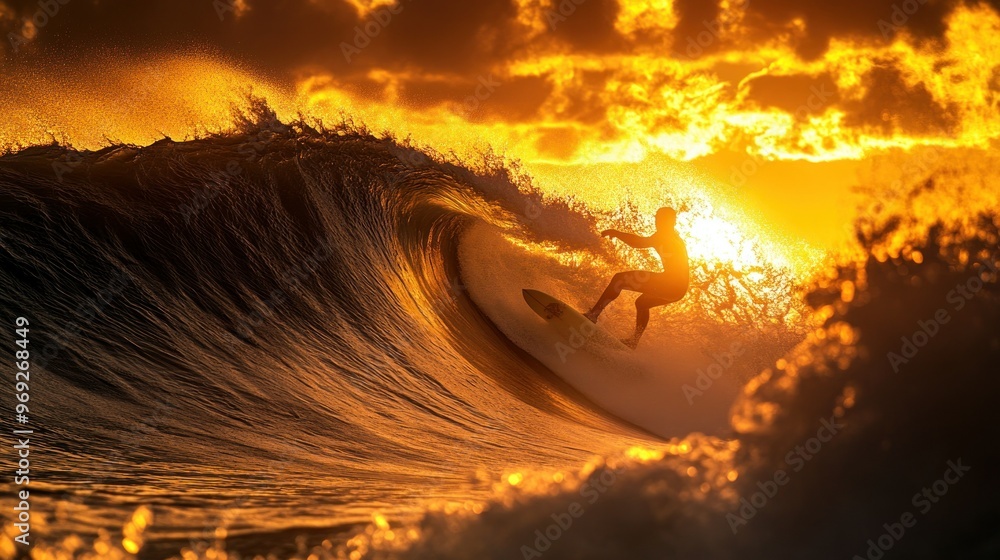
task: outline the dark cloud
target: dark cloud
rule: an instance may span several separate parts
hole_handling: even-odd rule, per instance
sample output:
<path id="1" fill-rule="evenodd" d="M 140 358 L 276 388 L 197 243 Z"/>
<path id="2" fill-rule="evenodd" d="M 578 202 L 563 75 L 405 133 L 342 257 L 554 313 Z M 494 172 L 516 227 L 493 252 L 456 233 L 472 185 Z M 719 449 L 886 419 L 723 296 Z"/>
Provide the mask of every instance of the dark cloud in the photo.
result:
<path id="1" fill-rule="evenodd" d="M 403 81 L 397 92 L 399 102 L 411 108 L 422 109 L 439 106 L 445 101 L 457 105 L 458 110 L 471 121 L 502 120 L 506 122 L 528 122 L 536 119 L 540 106 L 551 96 L 552 86 L 546 79 L 534 76 L 510 78 L 491 73 L 484 73 L 471 80 L 449 81 L 413 79 Z"/>
<path id="2" fill-rule="evenodd" d="M 40 10 L 38 0 L 7 0 L 0 21 L 4 37 L 13 32 L 18 39 L 17 49 L 1 47 L 1 52 L 20 63 L 65 64 L 83 53 L 110 49 L 140 57 L 147 53 L 174 52 L 196 48 L 234 58 L 256 70 L 286 82 L 308 73 L 330 74 L 346 89 L 370 99 L 379 99 L 384 86 L 369 77 L 371 69 L 383 69 L 403 76 L 421 74 L 440 77 L 435 87 L 433 80 L 417 80 L 403 86 L 407 102 L 419 105 L 461 101 L 476 89 L 479 78 L 496 71 L 518 46 L 523 33 L 516 25 L 517 11 L 511 0 L 479 0 L 472 2 L 449 0 L 404 0 L 396 5 L 378 8 L 362 17 L 346 0 L 314 1 L 284 1 L 244 0 L 247 9 L 237 10 L 235 0 L 104 0 L 98 1 L 72 0 L 64 4 L 51 0 L 59 11 L 35 17 Z M 490 106 L 507 108 L 515 116 L 540 103 L 538 98 L 544 91 L 538 80 L 519 80 L 496 92 Z M 22 22 L 33 18 L 41 24 L 34 30 L 24 28 Z M 584 9 L 580 14 L 581 21 L 587 17 Z"/>
<path id="3" fill-rule="evenodd" d="M 509 122 L 530 122 L 536 120 L 541 106 L 550 96 L 553 88 L 547 79 L 541 77 L 529 76 L 527 77 L 503 78 L 493 92 L 478 105 L 478 110 L 486 119 L 503 120 Z M 483 76 L 477 82 L 476 88 L 488 82 L 487 76 Z M 472 117 L 476 117 L 476 111 L 470 111 Z M 463 99 L 463 103 L 468 101 L 468 95 Z"/>
<path id="4" fill-rule="evenodd" d="M 340 56 L 336 38 L 349 36 L 353 26 L 359 23 L 356 12 L 346 4 L 336 3 L 320 8 L 309 2 L 253 2 L 251 10 L 238 20 L 233 12 L 218 9 L 229 5 L 229 0 L 184 1 L 150 0 L 139 2 L 120 0 L 52 2 L 60 8 L 55 14 L 36 17 L 41 10 L 38 0 L 6 0 L 18 18 L 3 30 L 9 41 L 8 33 L 22 35 L 22 20 L 45 21 L 38 28 L 27 47 L 16 53 L 7 48 L 8 57 L 36 57 L 42 62 L 56 55 L 69 60 L 76 51 L 97 48 L 114 48 L 136 53 L 170 51 L 180 46 L 199 46 L 213 48 L 248 61 L 262 69 L 284 71 L 296 65 L 325 60 L 337 61 L 332 54 Z"/>
<path id="5" fill-rule="evenodd" d="M 545 33 L 535 37 L 518 21 L 515 0 L 406 0 L 363 16 L 346 0 L 242 0 L 250 8 L 237 14 L 232 0 L 129 0 L 46 0 L 42 5 L 59 7 L 57 13 L 41 14 L 38 0 L 0 0 L 0 30 L 7 39 L 3 47 L 6 58 L 68 64 L 89 48 L 114 49 L 135 54 L 175 52 L 180 48 L 200 48 L 229 57 L 286 82 L 311 72 L 329 75 L 339 86 L 363 98 L 387 100 L 385 83 L 372 76 L 373 68 L 395 74 L 399 102 L 415 108 L 464 103 L 486 79 L 502 83 L 466 115 L 473 120 L 505 119 L 530 122 L 553 91 L 548 77 L 512 78 L 503 73 L 507 63 L 558 50 L 587 55 L 666 52 L 662 36 L 638 34 L 652 44 L 635 45 L 614 30 L 620 4 L 615 0 L 554 0 L 553 11 L 544 16 Z M 748 0 L 741 39 L 771 41 L 777 32 L 786 34 L 793 19 L 804 22 L 804 33 L 793 34 L 794 46 L 805 59 L 820 56 L 835 36 L 881 41 L 902 30 L 923 41 L 942 37 L 945 17 L 963 0 Z M 925 86 L 905 86 L 898 72 L 888 68 L 871 73 L 868 96 L 860 103 L 842 105 L 859 125 L 929 131 L 951 129 L 954 110 L 936 104 Z M 628 92 L 618 92 L 612 100 L 604 99 L 609 74 L 579 70 L 582 77 L 560 94 L 567 97 L 556 117 L 596 127 L 605 122 L 608 103 L 631 103 Z M 810 98 L 813 78 L 768 76 L 752 79 L 746 97 L 751 103 L 796 111 Z M 710 0 L 675 0 L 679 23 L 672 33 L 674 50 L 685 49 L 685 40 L 711 31 L 726 14 L 720 13 L 719 2 Z M 24 32 L 22 21 L 34 19 L 37 24 L 15 54 L 7 34 Z M 693 57 L 733 46 L 715 35 Z M 686 124 L 666 117 L 655 126 L 681 130 Z M 719 68 L 733 74 L 725 79 L 736 84 L 745 67 Z M 684 83 L 670 83 L 670 89 L 685 88 Z M 1000 0 L 987 2 L 1000 11 Z M 996 79 L 983 88 L 998 87 Z M 842 103 L 837 97 L 823 103 Z"/>
<path id="6" fill-rule="evenodd" d="M 242 0 L 251 8 L 238 17 L 230 7 L 235 0 L 71 0 L 64 4 L 54 0 L 42 4 L 58 7 L 58 13 L 43 14 L 38 0 L 4 0 L 9 18 L 0 17 L 5 32 L 20 31 L 20 18 L 43 22 L 30 46 L 41 52 L 67 52 L 74 47 L 94 45 L 143 51 L 172 49 L 179 45 L 209 46 L 273 73 L 286 74 L 305 68 L 320 68 L 339 75 L 359 75 L 374 67 L 396 70 L 412 68 L 441 73 L 476 74 L 510 59 L 527 47 L 525 30 L 517 23 L 517 8 L 512 0 L 404 0 L 393 8 L 384 7 L 362 19 L 346 0 L 286 1 Z M 806 24 L 795 46 L 806 59 L 822 55 L 833 36 L 881 40 L 902 30 L 920 39 L 938 39 L 944 30 L 944 19 L 961 0 L 827 0 L 807 2 L 796 0 L 754 0 L 747 2 L 744 23 L 755 40 L 768 40 L 798 18 Z M 615 32 L 614 23 L 619 11 L 618 0 L 553 0 L 552 10 L 543 16 L 547 30 L 540 42 L 553 38 L 577 52 L 627 52 L 637 47 Z M 685 39 L 705 34 L 723 18 L 716 0 L 675 0 L 679 23 L 673 32 L 674 44 L 683 50 Z M 694 56 L 728 47 L 723 41 L 714 39 Z M 344 44 L 359 51 L 345 57 Z M 1000 0 L 989 0 L 988 4 L 1000 8 Z"/>
<path id="7" fill-rule="evenodd" d="M 30 42 L 33 53 L 71 52 L 77 48 L 91 46 L 122 48 L 136 52 L 169 50 L 183 44 L 213 47 L 275 74 L 288 74 L 305 67 L 320 68 L 339 74 L 362 74 L 372 67 L 395 69 L 415 67 L 431 71 L 469 73 L 497 62 L 518 42 L 512 27 L 517 13 L 510 0 L 479 0 L 473 3 L 450 0 L 404 1 L 394 8 L 382 7 L 363 18 L 345 1 L 313 2 L 304 0 L 279 2 L 246 0 L 250 8 L 237 17 L 231 0 L 151 0 L 136 2 L 130 0 L 72 1 L 64 4 L 51 0 L 59 9 L 56 14 L 40 16 L 45 23 Z M 40 9 L 37 0 L 7 0 L 7 4 L 17 17 L 7 22 L 5 32 L 21 33 L 20 19 L 32 19 Z"/>
<path id="8" fill-rule="evenodd" d="M 451 0 L 415 0 L 401 3 L 402 10 L 386 27 L 385 32 L 372 43 L 372 48 L 377 54 L 382 66 L 398 66 L 406 64 L 433 71 L 461 73 L 476 73 L 501 61 L 519 45 L 521 37 L 515 24 L 517 12 L 511 0 L 481 0 L 462 2 Z"/>
<path id="9" fill-rule="evenodd" d="M 80 45 L 95 45 L 142 50 L 167 49 L 183 43 L 212 46 L 274 72 L 285 72 L 313 65 L 349 75 L 371 67 L 391 68 L 415 67 L 437 72 L 473 73 L 508 59 L 525 46 L 526 36 L 516 21 L 517 9 L 513 0 L 404 0 L 392 11 L 383 6 L 378 12 L 391 17 L 370 27 L 377 14 L 361 17 L 346 0 L 306 0 L 288 1 L 242 0 L 251 8 L 239 17 L 229 8 L 235 0 L 71 0 L 64 4 L 57 0 L 2 0 L 14 18 L 0 18 L 5 33 L 20 30 L 19 18 L 44 22 L 37 31 L 36 47 L 69 48 Z M 746 3 L 746 24 L 752 37 L 763 41 L 799 18 L 805 23 L 805 31 L 795 44 L 802 55 L 810 59 L 823 53 L 832 37 L 856 37 L 880 40 L 901 30 L 921 39 L 939 38 L 945 28 L 944 19 L 960 2 L 974 3 L 978 0 L 825 0 L 806 2 L 795 0 L 753 0 Z M 579 52 L 625 52 L 634 47 L 614 31 L 614 23 L 619 11 L 618 0 L 556 0 L 546 17 L 547 34 Z M 705 33 L 722 18 L 717 0 L 675 0 L 679 22 L 673 33 L 675 44 L 683 46 L 685 39 Z M 366 44 L 350 64 L 345 60 L 342 43 L 354 44 L 359 31 L 368 28 L 378 33 L 372 38 L 361 32 L 360 41 Z M 42 4 L 59 8 L 55 14 L 40 14 Z M 720 40 L 704 49 L 705 53 L 725 47 Z M 1000 10 L 1000 0 L 983 2 Z"/>
<path id="10" fill-rule="evenodd" d="M 866 92 L 862 99 L 844 103 L 843 106 L 847 113 L 845 124 L 854 127 L 866 127 L 878 129 L 885 134 L 901 132 L 919 135 L 940 134 L 950 134 L 958 123 L 957 108 L 951 105 L 943 105 L 937 102 L 921 81 L 913 85 L 907 84 L 897 68 L 885 66 L 874 69 L 865 76 L 864 83 Z"/>
<path id="11" fill-rule="evenodd" d="M 619 4 L 617 0 L 553 0 L 553 5 L 546 13 L 544 17 L 549 32 L 555 37 L 565 42 L 576 51 L 591 52 L 606 52 L 625 48 L 624 38 L 617 33 L 614 26 L 618 14 Z"/>
<path id="12" fill-rule="evenodd" d="M 794 47 L 800 56 L 808 60 L 817 58 L 826 52 L 832 38 L 850 38 L 886 42 L 894 38 L 896 34 L 904 32 L 922 42 L 940 39 L 946 28 L 945 19 L 959 5 L 989 5 L 1000 13 L 1000 0 L 821 0 L 808 2 L 797 0 L 734 0 L 733 3 L 745 6 L 744 25 L 752 42 L 765 41 L 787 32 L 794 21 L 801 20 L 805 27 L 804 32 L 796 36 Z M 676 0 L 675 7 L 680 20 L 674 31 L 674 50 L 692 59 L 733 47 L 713 31 L 727 15 L 720 12 L 719 2 L 700 0 Z"/>
<path id="13" fill-rule="evenodd" d="M 792 76 L 762 76 L 749 82 L 746 102 L 763 107 L 776 107 L 795 116 L 801 120 L 809 116 L 820 114 L 833 106 L 846 112 L 845 125 L 876 130 L 886 135 L 901 133 L 920 135 L 952 133 L 958 122 L 958 107 L 936 101 L 923 82 L 908 84 L 898 69 L 886 61 L 863 76 L 862 83 L 865 93 L 860 99 L 843 100 L 831 75 L 825 74 L 816 77 L 800 75 Z"/>
<path id="14" fill-rule="evenodd" d="M 801 19 L 805 25 L 805 31 L 795 47 L 802 58 L 812 59 L 822 55 L 827 49 L 832 37 L 848 37 L 886 41 L 902 30 L 921 40 L 940 38 L 945 30 L 944 19 L 961 0 L 848 0 L 805 2 L 790 0 L 751 0 L 747 12 L 747 22 L 755 38 L 763 39 L 796 19 Z"/>
<path id="15" fill-rule="evenodd" d="M 607 121 L 606 102 L 601 96 L 607 81 L 612 75 L 610 71 L 582 71 L 579 75 L 579 83 L 564 92 L 567 102 L 556 116 L 561 119 L 576 122 L 590 126 L 598 126 Z"/>
<path id="16" fill-rule="evenodd" d="M 776 107 L 800 118 L 821 113 L 840 100 L 840 95 L 833 79 L 828 73 L 816 77 L 805 75 L 783 76 L 766 75 L 755 78 L 748 83 L 747 102 L 762 107 Z"/>
<path id="17" fill-rule="evenodd" d="M 677 50 L 684 50 L 689 57 L 696 58 L 707 52 L 711 52 L 721 47 L 712 31 L 717 25 L 720 18 L 718 2 L 699 0 L 675 0 L 675 8 L 679 17 L 679 21 L 674 31 L 674 40 Z M 699 39 L 699 35 L 709 38 L 705 40 Z"/>

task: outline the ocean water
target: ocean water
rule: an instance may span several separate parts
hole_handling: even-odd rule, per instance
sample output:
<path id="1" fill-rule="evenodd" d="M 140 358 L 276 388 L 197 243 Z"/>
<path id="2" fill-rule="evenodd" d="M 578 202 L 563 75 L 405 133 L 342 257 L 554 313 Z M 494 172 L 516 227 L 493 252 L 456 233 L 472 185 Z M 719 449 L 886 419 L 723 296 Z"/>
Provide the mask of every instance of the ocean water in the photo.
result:
<path id="1" fill-rule="evenodd" d="M 1000 315 L 995 268 L 1000 261 L 997 207 L 970 207 L 962 220 L 936 223 L 884 213 L 858 221 L 858 258 L 832 260 L 814 277 L 795 285 L 778 269 L 766 269 L 759 284 L 791 294 L 783 307 L 772 297 L 717 296 L 718 271 L 696 268 L 691 305 L 658 315 L 639 352 L 622 355 L 587 345 L 563 361 L 520 298 L 521 287 L 541 288 L 583 308 L 622 261 L 596 235 L 600 216 L 568 201 L 547 199 L 493 162 L 463 163 L 366 133 L 270 122 L 196 140 L 78 152 L 59 146 L 31 147 L 0 158 L 0 306 L 7 321 L 26 316 L 31 327 L 31 534 L 35 557 L 564 558 L 847 558 L 880 552 L 887 558 L 995 558 L 1000 551 L 996 400 Z M 12 475 L 3 480 L 1 556 L 16 557 Z M 606 319 L 609 330 L 627 334 L 631 308 L 620 304 Z M 14 428 L 12 391 L 0 422 L 9 435 Z"/>

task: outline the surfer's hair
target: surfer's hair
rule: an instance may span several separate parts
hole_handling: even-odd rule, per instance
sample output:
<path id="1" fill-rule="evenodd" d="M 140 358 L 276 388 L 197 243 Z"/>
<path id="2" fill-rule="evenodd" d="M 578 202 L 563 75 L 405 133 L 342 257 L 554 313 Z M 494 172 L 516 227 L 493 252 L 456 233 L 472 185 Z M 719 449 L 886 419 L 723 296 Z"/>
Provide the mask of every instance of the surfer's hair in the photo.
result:
<path id="1" fill-rule="evenodd" d="M 657 227 L 673 227 L 676 222 L 676 216 L 677 212 L 672 208 L 668 207 L 663 207 L 656 211 L 655 219 Z"/>

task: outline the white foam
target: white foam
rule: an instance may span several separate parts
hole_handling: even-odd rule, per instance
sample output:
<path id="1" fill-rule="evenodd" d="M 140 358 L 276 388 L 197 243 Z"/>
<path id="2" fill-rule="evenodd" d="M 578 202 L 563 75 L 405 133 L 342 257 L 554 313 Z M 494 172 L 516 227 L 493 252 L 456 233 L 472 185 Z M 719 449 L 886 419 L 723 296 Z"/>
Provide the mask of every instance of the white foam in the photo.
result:
<path id="1" fill-rule="evenodd" d="M 695 389 L 699 370 L 704 371 L 715 362 L 705 351 L 707 347 L 718 348 L 720 342 L 689 332 L 673 338 L 655 313 L 637 351 L 622 351 L 595 336 L 563 341 L 524 303 L 522 288 L 540 289 L 582 310 L 597 297 L 608 279 L 576 274 L 549 255 L 520 246 L 504 237 L 498 228 L 485 224 L 476 224 L 463 234 L 459 252 L 462 277 L 471 298 L 511 341 L 531 354 L 600 407 L 623 419 L 663 437 L 683 436 L 693 432 L 718 434 L 729 429 L 728 413 L 739 386 L 730 380 L 730 371 L 716 379 L 706 378 L 711 384 L 699 395 L 685 392 L 685 385 Z M 631 332 L 634 310 L 630 302 L 633 296 L 623 295 L 601 318 L 601 326 L 623 338 Z M 713 374 L 722 370 L 721 366 L 713 368 Z"/>

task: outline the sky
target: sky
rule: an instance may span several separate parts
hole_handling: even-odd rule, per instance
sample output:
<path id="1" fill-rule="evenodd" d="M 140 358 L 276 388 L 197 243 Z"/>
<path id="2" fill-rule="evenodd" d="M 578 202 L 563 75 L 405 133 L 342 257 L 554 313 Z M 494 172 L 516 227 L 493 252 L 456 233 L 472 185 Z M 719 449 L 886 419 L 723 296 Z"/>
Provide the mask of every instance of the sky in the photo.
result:
<path id="1" fill-rule="evenodd" d="M 146 144 L 163 134 L 180 135 L 219 122 L 229 100 L 251 88 L 283 112 L 333 117 L 345 113 L 372 126 L 443 150 L 490 146 L 522 161 L 544 189 L 608 207 L 620 204 L 624 191 L 657 205 L 659 191 L 685 186 L 719 193 L 729 206 L 793 242 L 820 249 L 842 237 L 853 210 L 851 188 L 860 181 L 859 170 L 874 161 L 925 148 L 992 150 L 998 146 L 1000 125 L 1000 0 L 851 0 L 812 2 L 785 0 L 209 0 L 0 0 L 1 106 L 13 117 L 0 127 L 0 138 L 5 144 L 38 142 L 48 134 L 85 146 L 112 138 Z"/>

